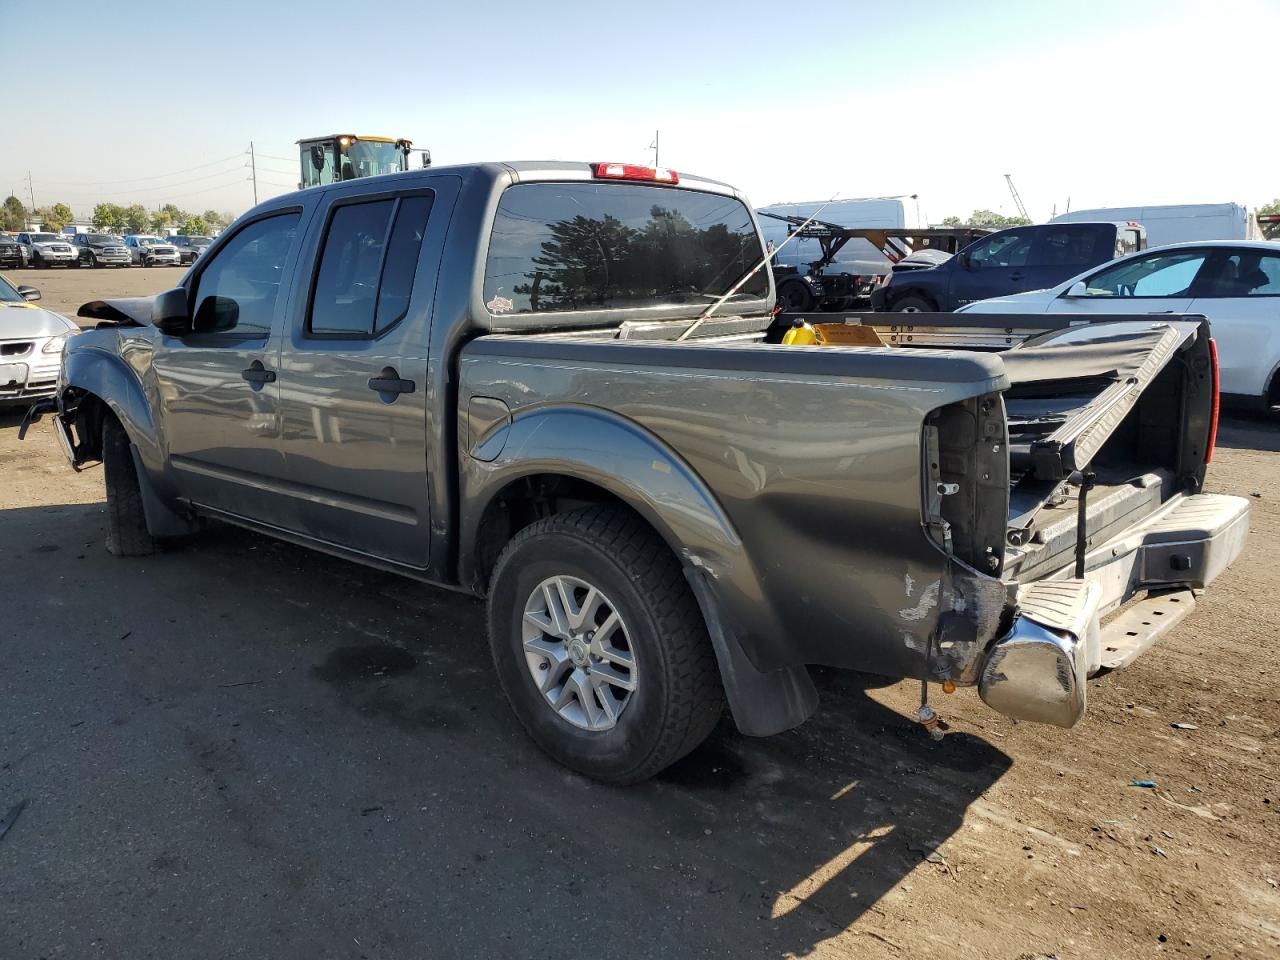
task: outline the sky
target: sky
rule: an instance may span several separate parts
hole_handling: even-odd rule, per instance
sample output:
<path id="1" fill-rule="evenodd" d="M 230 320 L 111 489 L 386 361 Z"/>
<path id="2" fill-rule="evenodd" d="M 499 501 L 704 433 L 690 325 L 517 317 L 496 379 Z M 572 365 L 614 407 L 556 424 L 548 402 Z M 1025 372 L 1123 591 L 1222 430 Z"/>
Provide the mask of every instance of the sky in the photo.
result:
<path id="1" fill-rule="evenodd" d="M 1233 201 L 1253 208 L 1280 195 L 1280 143 L 1273 44 L 1280 35 L 1280 0 L 1004 2 L 687 2 L 459 3 L 334 0 L 139 4 L 0 0 L 1 73 L 27 92 L 6 104 L 0 143 L 0 190 L 40 206 L 66 201 L 79 216 L 101 201 L 241 213 L 254 203 L 247 148 L 255 143 L 260 200 L 294 189 L 298 178 L 296 139 L 333 132 L 407 137 L 432 151 L 436 165 L 482 160 L 547 159 L 652 162 L 654 130 L 660 130 L 662 165 L 734 183 L 756 203 L 915 194 L 926 222 L 983 208 L 1016 213 L 1003 174 L 1010 173 L 1033 220 L 1085 207 Z"/>

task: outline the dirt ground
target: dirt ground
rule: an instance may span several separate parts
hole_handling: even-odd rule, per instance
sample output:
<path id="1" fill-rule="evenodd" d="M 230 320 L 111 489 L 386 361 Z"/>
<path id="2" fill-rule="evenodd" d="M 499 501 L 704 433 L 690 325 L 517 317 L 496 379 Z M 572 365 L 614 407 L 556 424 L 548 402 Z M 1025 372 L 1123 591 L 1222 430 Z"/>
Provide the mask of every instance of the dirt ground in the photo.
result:
<path id="1" fill-rule="evenodd" d="M 1276 652 L 1280 599 L 1280 428 L 1268 421 L 1228 420 L 1221 430 L 1208 488 L 1253 499 L 1248 550 L 1165 640 L 1129 668 L 1090 681 L 1088 717 L 1071 731 L 1012 722 L 989 711 L 971 690 L 933 698 L 950 731 L 935 745 L 910 722 L 919 688 L 831 670 L 817 673 L 823 706 L 806 726 L 772 739 L 743 739 L 726 720 L 705 746 L 651 783 L 620 791 L 584 781 L 545 760 L 519 730 L 491 675 L 478 603 L 232 529 L 214 528 L 149 559 L 116 561 L 105 554 L 101 470 L 72 473 L 45 426 L 19 445 L 16 416 L 0 416 L 0 539 L 6 558 L 0 589 L 0 817 L 21 798 L 30 802 L 0 842 L 0 957 L 732 957 L 985 958 L 1274 957 L 1280 954 L 1280 680 Z M 20 274 L 67 311 L 95 295 L 152 292 L 178 280 L 177 269 Z"/>

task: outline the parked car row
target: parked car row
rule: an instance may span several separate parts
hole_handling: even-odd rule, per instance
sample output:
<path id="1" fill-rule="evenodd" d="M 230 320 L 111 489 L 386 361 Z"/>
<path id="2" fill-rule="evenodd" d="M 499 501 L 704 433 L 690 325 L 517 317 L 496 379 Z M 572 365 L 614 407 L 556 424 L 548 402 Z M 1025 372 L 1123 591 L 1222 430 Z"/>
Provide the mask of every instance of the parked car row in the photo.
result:
<path id="1" fill-rule="evenodd" d="M 0 235 L 0 266 L 43 268 L 58 266 L 74 267 L 141 266 L 182 266 L 192 264 L 211 243 L 211 238 L 196 236 L 182 236 L 167 238 L 149 235 L 132 235 L 123 237 L 110 234 L 90 234 L 20 233 L 15 236 Z"/>

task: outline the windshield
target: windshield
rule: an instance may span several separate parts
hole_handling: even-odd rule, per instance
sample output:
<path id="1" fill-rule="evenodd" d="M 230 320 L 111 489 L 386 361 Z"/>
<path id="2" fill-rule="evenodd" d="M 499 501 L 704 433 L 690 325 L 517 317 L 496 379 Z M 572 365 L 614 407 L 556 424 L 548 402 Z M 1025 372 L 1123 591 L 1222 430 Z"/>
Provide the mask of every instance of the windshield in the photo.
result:
<path id="1" fill-rule="evenodd" d="M 49 242 L 56 241 L 62 238 L 55 234 L 49 233 L 39 233 L 37 234 L 32 234 L 31 237 L 32 242 Z"/>
<path id="2" fill-rule="evenodd" d="M 138 242 L 142 245 L 163 245 L 165 241 L 152 237 L 148 237 L 146 238 L 140 238 Z"/>
<path id="3" fill-rule="evenodd" d="M 193 246 L 207 246 L 212 242 L 210 238 L 193 236 L 186 238 L 186 244 Z"/>
<path id="4" fill-rule="evenodd" d="M 116 243 L 118 242 L 116 238 L 110 235 L 90 234 L 87 237 L 87 242 L 94 244 L 105 244 Z"/>
<path id="5" fill-rule="evenodd" d="M 9 282 L 0 276 L 0 302 L 25 302 L 25 300 Z"/>
<path id="6" fill-rule="evenodd" d="M 348 147 L 342 161 L 342 180 L 399 172 L 402 168 L 403 154 L 394 142 L 389 143 L 357 140 Z"/>
<path id="7" fill-rule="evenodd" d="M 713 304 L 762 259 L 762 244 L 748 209 L 734 197 L 652 186 L 587 183 L 537 183 L 512 186 L 502 196 L 493 227 L 484 283 L 484 300 L 493 314 L 606 309 L 679 304 Z M 751 300 L 767 296 L 767 273 L 760 269 L 736 294 L 734 300 Z"/>

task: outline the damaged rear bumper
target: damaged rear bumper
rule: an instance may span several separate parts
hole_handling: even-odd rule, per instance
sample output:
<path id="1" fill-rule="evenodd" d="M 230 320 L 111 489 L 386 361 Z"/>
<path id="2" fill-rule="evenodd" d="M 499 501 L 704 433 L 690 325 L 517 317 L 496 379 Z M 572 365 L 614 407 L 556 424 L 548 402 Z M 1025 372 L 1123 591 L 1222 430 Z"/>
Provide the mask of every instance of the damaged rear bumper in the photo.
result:
<path id="1" fill-rule="evenodd" d="M 1086 712 L 1086 678 L 1102 667 L 1120 667 L 1132 661 L 1194 608 L 1194 590 L 1205 587 L 1241 553 L 1247 536 L 1249 503 L 1242 498 L 1201 493 L 1171 501 L 1163 510 L 1087 555 L 1084 580 L 1070 578 L 1070 570 L 1060 571 L 1054 578 L 1022 586 L 1018 593 L 1018 614 L 1009 632 L 992 646 L 982 666 L 978 684 L 980 696 L 991 708 L 1013 718 L 1070 727 Z M 1149 595 L 1106 625 L 1101 618 L 1143 590 Z"/>

